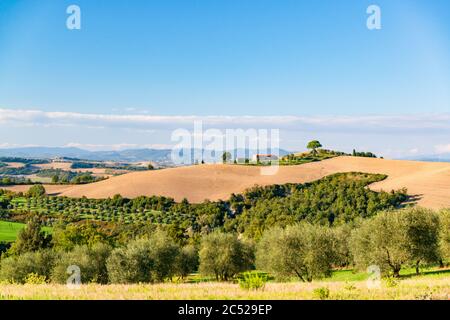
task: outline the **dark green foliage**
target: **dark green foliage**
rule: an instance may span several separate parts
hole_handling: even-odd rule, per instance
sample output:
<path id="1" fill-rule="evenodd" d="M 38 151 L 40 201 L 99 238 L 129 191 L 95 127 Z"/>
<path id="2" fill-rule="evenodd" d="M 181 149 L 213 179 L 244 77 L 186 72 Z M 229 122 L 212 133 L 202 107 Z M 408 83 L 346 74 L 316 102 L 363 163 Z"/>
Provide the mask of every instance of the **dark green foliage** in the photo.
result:
<path id="1" fill-rule="evenodd" d="M 101 162 L 76 161 L 74 161 L 71 166 L 72 169 L 86 169 L 99 168 L 117 170 L 143 171 L 149 169 L 149 167 L 139 166 L 135 166 L 128 164 L 123 164 L 111 165 L 107 163 Z"/>
<path id="2" fill-rule="evenodd" d="M 25 166 L 17 168 L 13 167 L 1 167 L 0 170 L 0 174 L 3 175 L 30 175 L 38 172 L 40 168 L 36 167 L 35 167 L 30 164 L 26 164 Z"/>
<path id="3" fill-rule="evenodd" d="M 358 223 L 347 223 L 331 228 L 333 244 L 334 259 L 333 264 L 336 267 L 348 267 L 352 265 L 353 259 L 350 248 L 349 243 L 349 238 L 350 240 L 352 230 L 358 226 Z"/>
<path id="4" fill-rule="evenodd" d="M 17 239 L 11 247 L 8 252 L 8 254 L 13 255 L 19 255 L 28 252 L 37 251 L 44 248 L 49 248 L 51 240 L 51 236 L 47 234 L 41 230 L 41 224 L 40 220 L 36 216 L 27 223 L 26 227 L 19 232 Z"/>
<path id="5" fill-rule="evenodd" d="M 33 197 L 37 198 L 42 197 L 46 195 L 46 191 L 44 187 L 42 185 L 38 184 L 31 187 L 30 188 L 26 194 L 27 197 Z"/>
<path id="6" fill-rule="evenodd" d="M 77 246 L 81 246 L 85 245 L 89 247 L 93 247 L 96 244 L 100 243 L 112 245 L 113 241 L 110 234 L 106 233 L 98 224 L 92 223 L 84 223 L 82 224 L 70 224 L 65 226 L 61 225 L 56 226 L 53 233 L 52 242 L 55 248 L 67 251 L 71 250 Z"/>
<path id="7" fill-rule="evenodd" d="M 71 184 L 85 184 L 100 181 L 104 179 L 102 178 L 95 177 L 90 174 L 84 173 L 86 174 L 81 174 L 77 175 L 73 178 L 70 181 Z"/>
<path id="8" fill-rule="evenodd" d="M 321 149 L 317 149 L 313 152 L 296 154 L 289 154 L 281 158 L 280 165 L 299 165 L 307 163 L 320 161 L 340 156 L 344 156 L 349 155 L 343 152 L 333 150 Z"/>
<path id="9" fill-rule="evenodd" d="M 360 157 L 377 158 L 377 156 L 371 152 L 358 152 L 355 150 L 353 150 L 352 156 Z"/>
<path id="10" fill-rule="evenodd" d="M 16 157 L 0 157 L 0 161 L 9 163 L 10 162 L 27 164 L 31 165 L 36 164 L 43 164 L 51 162 L 49 161 L 51 160 L 39 159 L 32 159 Z"/>
<path id="11" fill-rule="evenodd" d="M 108 275 L 106 266 L 106 262 L 111 252 L 112 248 L 105 244 L 97 243 L 90 247 L 85 245 L 75 247 L 72 251 L 61 253 L 60 257 L 54 266 L 51 277 L 54 282 L 65 284 L 69 276 L 67 272 L 68 267 L 74 265 L 79 266 L 81 273 L 81 283 L 99 283 L 104 284 L 108 283 Z"/>
<path id="12" fill-rule="evenodd" d="M 371 183 L 382 180 L 386 176 L 355 173 L 333 175 L 312 183 L 301 185 L 290 184 L 282 186 L 272 186 L 260 188 L 254 188 L 244 193 L 243 198 L 240 203 L 235 200 L 234 204 L 235 208 L 240 206 L 245 208 L 237 218 L 238 231 L 244 233 L 250 237 L 259 238 L 267 227 L 290 225 L 297 222 L 304 221 L 326 225 L 336 225 L 348 223 L 358 218 L 366 218 L 374 215 L 381 210 L 396 208 L 407 199 L 405 190 L 389 193 L 371 191 L 365 187 Z"/>
<path id="13" fill-rule="evenodd" d="M 178 255 L 176 259 L 176 273 L 182 280 L 190 274 L 198 270 L 199 262 L 198 251 L 196 247 L 192 245 L 189 245 L 182 248 Z"/>
<path id="14" fill-rule="evenodd" d="M 322 146 L 322 145 L 319 141 L 315 140 L 312 141 L 311 141 L 307 144 L 307 148 L 312 150 L 313 155 L 314 154 L 316 153 L 316 149 L 321 148 Z"/>
<path id="15" fill-rule="evenodd" d="M 10 248 L 11 247 L 11 243 L 4 242 L 0 242 L 0 257 L 1 257 L 3 253 L 7 252 Z"/>
<path id="16" fill-rule="evenodd" d="M 90 169 L 95 168 L 95 167 L 94 163 L 86 162 L 74 162 L 71 164 L 71 168 L 74 169 Z"/>

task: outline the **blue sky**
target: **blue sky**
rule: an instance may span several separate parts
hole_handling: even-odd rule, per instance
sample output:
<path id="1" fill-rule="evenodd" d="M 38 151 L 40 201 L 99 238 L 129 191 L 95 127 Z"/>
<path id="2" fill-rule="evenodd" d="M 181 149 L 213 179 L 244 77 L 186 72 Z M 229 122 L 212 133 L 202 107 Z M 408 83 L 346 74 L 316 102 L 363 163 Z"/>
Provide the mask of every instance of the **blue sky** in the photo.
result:
<path id="1" fill-rule="evenodd" d="M 82 0 L 0 0 L 0 110 L 0 146 L 39 145 L 75 145 L 107 148 L 114 145 L 143 146 L 169 145 L 171 128 L 180 126 L 177 116 L 235 116 L 232 126 L 238 126 L 240 116 L 253 116 L 255 128 L 267 125 L 260 117 L 319 117 L 326 126 L 309 126 L 297 119 L 286 126 L 286 120 L 270 122 L 282 130 L 282 147 L 301 150 L 305 141 L 316 136 L 325 140 L 328 146 L 338 148 L 368 148 L 388 156 L 399 157 L 450 150 L 448 119 L 450 107 L 450 2 L 446 0 L 344 0 L 301 1 L 297 0 L 186 0 L 130 1 Z M 105 123 L 104 117 L 110 115 L 167 117 L 162 127 L 153 120 L 142 126 Z M 372 3 L 381 7 L 382 30 L 371 31 L 366 28 L 366 9 Z M 71 3 L 81 7 L 81 30 L 68 30 L 65 25 L 67 17 L 66 9 Z M 87 126 L 67 114 L 97 114 Z M 427 126 L 405 129 L 411 118 L 423 126 L 422 117 L 427 117 Z M 64 121 L 51 121 L 54 112 L 67 113 Z M 356 125 L 331 121 L 349 116 Z M 20 115 L 31 110 L 38 112 L 21 120 Z M 382 116 L 383 122 L 372 126 L 374 117 Z"/>

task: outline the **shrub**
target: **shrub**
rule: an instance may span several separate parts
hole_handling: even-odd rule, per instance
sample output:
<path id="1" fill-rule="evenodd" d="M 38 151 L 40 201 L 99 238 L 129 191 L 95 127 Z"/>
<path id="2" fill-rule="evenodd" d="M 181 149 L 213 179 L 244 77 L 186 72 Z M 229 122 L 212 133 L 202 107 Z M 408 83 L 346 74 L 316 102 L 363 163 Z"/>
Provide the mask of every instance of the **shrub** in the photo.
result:
<path id="1" fill-rule="evenodd" d="M 398 279 L 391 276 L 389 276 L 384 279 L 384 280 L 386 287 L 391 288 L 396 287 L 399 283 Z"/>
<path id="2" fill-rule="evenodd" d="M 258 269 L 264 270 L 272 273 L 280 278 L 285 279 L 296 275 L 300 280 L 309 282 L 316 278 L 320 278 L 331 275 L 332 264 L 335 259 L 333 251 L 333 246 L 332 235 L 330 231 L 327 227 L 316 226 L 306 223 L 302 223 L 294 226 L 290 226 L 285 229 L 277 228 L 266 231 L 263 236 L 258 246 L 256 263 Z"/>
<path id="3" fill-rule="evenodd" d="M 69 276 L 67 272 L 67 268 L 72 265 L 75 265 L 79 267 L 81 272 L 81 283 L 90 283 L 92 282 L 104 284 L 108 283 L 108 275 L 106 266 L 106 262 L 111 252 L 111 247 L 105 244 L 97 243 L 91 247 L 85 246 L 77 246 L 72 251 L 63 253 L 53 269 L 51 280 L 58 283 L 66 283 Z"/>
<path id="4" fill-rule="evenodd" d="M 330 294 L 330 290 L 326 287 L 320 287 L 322 288 L 317 288 L 313 290 L 313 295 L 317 298 L 321 300 L 325 300 L 329 298 Z"/>
<path id="5" fill-rule="evenodd" d="M 25 284 L 35 285 L 44 284 L 48 281 L 46 281 L 46 276 L 35 274 L 37 273 L 29 273 L 25 278 Z"/>
<path id="6" fill-rule="evenodd" d="M 255 290 L 264 289 L 266 283 L 268 279 L 268 277 L 266 273 L 249 272 L 244 272 L 239 279 L 239 284 L 241 288 L 248 290 Z"/>
<path id="7" fill-rule="evenodd" d="M 45 277 L 45 281 L 49 279 L 55 262 L 58 256 L 56 253 L 50 250 L 41 250 L 34 252 L 27 252 L 18 256 L 12 256 L 2 259 L 0 270 L 0 280 L 5 280 L 10 282 L 25 283 L 27 278 L 31 273 L 41 277 Z"/>
<path id="8" fill-rule="evenodd" d="M 254 261 L 254 251 L 252 245 L 241 240 L 234 234 L 228 233 L 224 233 L 216 231 L 203 237 L 199 254 L 200 260 L 200 273 L 206 275 L 212 275 L 216 277 L 216 280 L 227 281 L 240 272 L 248 270 L 251 268 Z"/>

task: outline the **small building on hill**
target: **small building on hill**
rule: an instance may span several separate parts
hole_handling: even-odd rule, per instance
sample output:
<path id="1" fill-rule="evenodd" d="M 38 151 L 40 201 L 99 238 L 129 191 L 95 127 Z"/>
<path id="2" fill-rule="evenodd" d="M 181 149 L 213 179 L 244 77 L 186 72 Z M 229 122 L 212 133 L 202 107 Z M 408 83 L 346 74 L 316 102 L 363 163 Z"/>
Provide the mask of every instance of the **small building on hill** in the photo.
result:
<path id="1" fill-rule="evenodd" d="M 271 154 L 255 154 L 254 156 L 253 154 L 252 161 L 255 162 L 266 162 L 278 160 L 278 156 Z"/>

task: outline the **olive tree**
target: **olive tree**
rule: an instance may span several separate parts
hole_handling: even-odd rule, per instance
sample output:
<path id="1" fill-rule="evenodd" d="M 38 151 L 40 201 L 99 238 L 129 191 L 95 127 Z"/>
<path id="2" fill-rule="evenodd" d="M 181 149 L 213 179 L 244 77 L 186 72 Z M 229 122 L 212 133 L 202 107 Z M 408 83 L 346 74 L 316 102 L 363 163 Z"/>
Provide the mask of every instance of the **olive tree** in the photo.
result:
<path id="1" fill-rule="evenodd" d="M 333 264 L 337 267 L 347 267 L 353 263 L 353 258 L 350 250 L 349 243 L 349 239 L 351 235 L 354 225 L 349 223 L 347 223 L 332 228 L 331 231 L 332 235 L 333 247 L 334 259 Z"/>
<path id="2" fill-rule="evenodd" d="M 26 252 L 20 255 L 3 258 L 0 265 L 0 280 L 19 283 L 25 283 L 28 275 L 35 274 L 45 277 L 47 281 L 49 280 L 55 263 L 58 257 L 57 252 L 47 249 L 30 252 Z"/>
<path id="3" fill-rule="evenodd" d="M 200 261 L 200 273 L 206 275 L 212 275 L 216 277 L 216 280 L 227 281 L 240 272 L 248 270 L 251 268 L 254 261 L 254 252 L 252 244 L 246 242 L 242 240 L 238 239 L 237 235 L 229 233 L 224 233 L 216 231 L 203 237 L 201 244 L 199 255 Z"/>
<path id="4" fill-rule="evenodd" d="M 443 265 L 443 261 L 441 260 L 450 260 L 450 210 L 443 210 L 439 213 L 440 225 L 440 241 L 439 246 L 440 244 L 441 265 Z"/>
<path id="5" fill-rule="evenodd" d="M 111 247 L 102 243 L 96 243 L 91 247 L 84 245 L 75 247 L 72 251 L 61 253 L 61 257 L 56 263 L 52 273 L 52 281 L 59 283 L 66 283 L 68 277 L 67 270 L 69 266 L 75 265 L 80 268 L 81 283 L 91 283 L 91 282 L 103 284 L 108 283 L 108 277 L 106 265 L 106 262 L 111 252 Z"/>
<path id="6" fill-rule="evenodd" d="M 419 267 L 422 262 L 429 263 L 437 262 L 440 258 L 439 245 L 439 239 L 440 223 L 439 216 L 434 211 L 422 208 L 410 208 L 412 209 L 402 210 L 401 214 L 403 215 L 407 229 L 409 245 L 411 253 L 416 270 L 417 275 L 420 271 Z"/>
<path id="7" fill-rule="evenodd" d="M 300 280 L 309 282 L 317 278 L 322 278 L 331 274 L 332 264 L 336 259 L 333 250 L 333 236 L 327 227 L 317 226 L 305 223 L 302 223 L 297 225 L 289 226 L 284 229 L 278 228 L 269 229 L 263 235 L 258 245 L 256 259 L 256 265 L 258 269 L 264 270 L 272 273 L 278 277 L 284 279 L 294 276 L 298 277 Z"/>
<path id="8" fill-rule="evenodd" d="M 198 250 L 195 246 L 191 245 L 187 245 L 181 249 L 177 257 L 176 262 L 176 273 L 182 280 L 190 274 L 190 273 L 194 272 L 198 269 L 199 263 Z"/>
<path id="9" fill-rule="evenodd" d="M 180 249 L 166 233 L 162 231 L 157 231 L 148 237 L 131 241 L 126 247 L 114 249 L 107 261 L 107 268 L 109 276 L 111 282 L 116 283 L 162 282 L 165 278 L 170 278 L 176 273 L 176 260 Z"/>
<path id="10" fill-rule="evenodd" d="M 353 230 L 350 241 L 350 247 L 356 266 L 360 268 L 365 268 L 371 265 L 375 265 L 379 266 L 383 274 L 387 274 L 391 271 L 394 277 L 399 277 L 401 268 L 406 264 L 415 264 L 418 272 L 419 263 L 423 261 L 430 262 L 436 261 L 438 257 L 438 236 L 439 226 L 438 219 L 435 213 L 429 210 L 423 209 L 408 208 L 406 209 L 379 213 L 376 217 L 364 221 L 359 228 Z"/>

